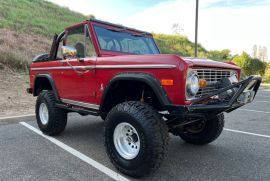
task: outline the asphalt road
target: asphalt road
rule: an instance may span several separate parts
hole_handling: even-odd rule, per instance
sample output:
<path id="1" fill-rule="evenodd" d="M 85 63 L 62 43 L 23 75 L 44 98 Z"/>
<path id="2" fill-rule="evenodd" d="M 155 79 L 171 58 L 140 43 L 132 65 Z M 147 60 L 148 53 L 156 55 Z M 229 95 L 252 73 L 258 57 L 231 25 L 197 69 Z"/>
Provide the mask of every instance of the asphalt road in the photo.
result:
<path id="1" fill-rule="evenodd" d="M 69 115 L 68 125 L 65 132 L 61 135 L 53 138 L 43 136 L 35 129 L 36 125 L 34 118 L 16 118 L 15 121 L 0 120 L 0 180 L 102 180 L 127 179 L 134 180 L 126 176 L 117 175 L 117 171 L 110 162 L 105 152 L 103 141 L 103 121 L 99 118 L 90 116 L 82 117 L 75 114 Z M 155 173 L 143 180 L 240 180 L 270 180 L 270 90 L 266 91 L 260 91 L 254 102 L 232 113 L 226 115 L 226 120 L 225 129 L 220 137 L 214 142 L 205 146 L 196 146 L 184 143 L 180 138 L 171 135 L 168 157 L 164 161 L 160 169 Z M 21 121 L 27 122 L 24 125 L 20 124 Z"/>

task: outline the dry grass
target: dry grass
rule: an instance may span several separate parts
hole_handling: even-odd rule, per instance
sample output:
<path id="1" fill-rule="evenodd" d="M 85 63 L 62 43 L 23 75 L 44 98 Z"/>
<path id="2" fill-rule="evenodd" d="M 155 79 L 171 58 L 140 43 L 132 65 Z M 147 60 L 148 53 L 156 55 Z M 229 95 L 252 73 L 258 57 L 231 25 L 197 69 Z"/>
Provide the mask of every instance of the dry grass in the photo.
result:
<path id="1" fill-rule="evenodd" d="M 51 42 L 48 38 L 38 35 L 33 34 L 19 33 L 11 30 L 5 29 L 0 29 L 0 69 L 6 66 L 11 69 L 16 70 L 26 70 L 28 65 L 35 56 L 42 53 L 49 52 Z"/>

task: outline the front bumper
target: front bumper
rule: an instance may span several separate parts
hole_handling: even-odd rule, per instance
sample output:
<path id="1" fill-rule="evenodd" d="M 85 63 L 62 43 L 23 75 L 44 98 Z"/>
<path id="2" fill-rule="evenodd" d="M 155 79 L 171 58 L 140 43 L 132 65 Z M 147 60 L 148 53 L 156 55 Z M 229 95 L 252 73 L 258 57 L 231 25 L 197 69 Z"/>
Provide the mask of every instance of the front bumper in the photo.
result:
<path id="1" fill-rule="evenodd" d="M 197 116 L 201 114 L 205 116 L 205 114 L 209 115 L 214 114 L 214 115 L 218 114 L 222 112 L 230 112 L 248 103 L 252 102 L 255 97 L 260 85 L 262 80 L 260 76 L 251 76 L 244 80 L 237 83 L 221 89 L 213 93 L 193 101 L 191 105 L 185 106 L 169 106 L 168 109 L 170 115 L 181 116 Z M 225 99 L 220 99 L 219 96 L 229 91 L 234 92 L 229 96 Z"/>

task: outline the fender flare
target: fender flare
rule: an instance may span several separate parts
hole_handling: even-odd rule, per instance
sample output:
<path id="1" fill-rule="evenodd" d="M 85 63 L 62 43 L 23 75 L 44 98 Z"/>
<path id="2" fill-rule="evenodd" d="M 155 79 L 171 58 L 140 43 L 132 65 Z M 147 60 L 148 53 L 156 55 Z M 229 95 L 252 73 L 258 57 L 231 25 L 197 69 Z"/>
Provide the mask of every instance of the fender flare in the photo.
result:
<path id="1" fill-rule="evenodd" d="M 171 102 L 167 95 L 166 91 L 165 91 L 160 83 L 156 78 L 149 74 L 145 73 L 123 73 L 115 76 L 111 79 L 106 87 L 102 96 L 101 102 L 100 106 L 101 105 L 100 109 L 102 109 L 103 104 L 105 101 L 107 95 L 111 87 L 115 82 L 123 80 L 133 81 L 137 81 L 142 82 L 146 84 L 152 89 L 159 101 L 161 105 L 161 106 L 165 108 L 166 106 L 171 105 Z"/>
<path id="2" fill-rule="evenodd" d="M 51 75 L 49 74 L 43 73 L 45 74 L 39 74 L 35 76 L 35 79 L 33 87 L 33 95 L 36 96 L 37 96 L 36 82 L 38 79 L 39 78 L 46 78 L 49 82 L 52 88 L 52 90 L 54 94 L 57 101 L 60 102 L 60 100 L 59 95 L 57 90 L 53 79 Z"/>

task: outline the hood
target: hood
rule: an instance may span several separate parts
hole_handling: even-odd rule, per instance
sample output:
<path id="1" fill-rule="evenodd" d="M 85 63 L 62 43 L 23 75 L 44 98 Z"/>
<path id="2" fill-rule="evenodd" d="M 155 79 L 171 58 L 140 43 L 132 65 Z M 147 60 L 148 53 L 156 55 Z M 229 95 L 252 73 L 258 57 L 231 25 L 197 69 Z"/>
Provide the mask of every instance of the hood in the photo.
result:
<path id="1" fill-rule="evenodd" d="M 182 59 L 190 65 L 188 66 L 195 67 L 211 67 L 218 68 L 235 69 L 241 69 L 238 66 L 228 63 L 221 62 L 208 59 L 193 58 L 187 57 L 183 57 Z"/>
<path id="2" fill-rule="evenodd" d="M 240 68 L 236 66 L 231 64 L 225 63 L 220 62 L 207 59 L 189 58 L 181 57 L 176 55 L 168 54 L 157 54 L 153 55 L 120 55 L 116 56 L 98 57 L 99 60 L 102 60 L 97 62 L 97 64 L 110 65 L 134 65 L 139 64 L 143 65 L 152 64 L 159 64 L 174 65 L 178 67 L 205 67 L 212 68 L 210 67 L 217 68 L 234 69 L 238 69 Z"/>

